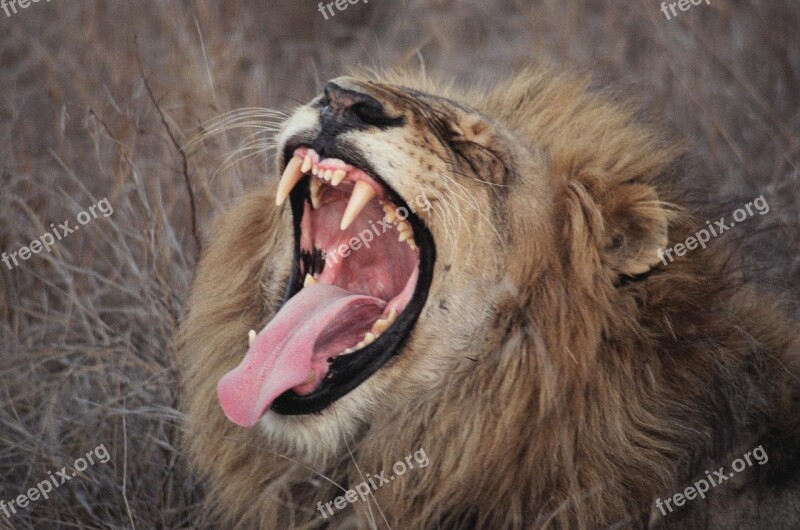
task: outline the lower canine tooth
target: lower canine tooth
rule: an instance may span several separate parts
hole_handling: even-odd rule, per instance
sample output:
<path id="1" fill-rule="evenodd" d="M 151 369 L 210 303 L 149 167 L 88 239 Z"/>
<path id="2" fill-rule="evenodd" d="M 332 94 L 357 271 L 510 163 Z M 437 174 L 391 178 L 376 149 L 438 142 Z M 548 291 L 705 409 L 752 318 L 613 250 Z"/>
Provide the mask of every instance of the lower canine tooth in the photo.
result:
<path id="1" fill-rule="evenodd" d="M 315 209 L 319 207 L 321 198 L 321 192 L 320 194 L 321 184 L 318 179 L 311 179 L 310 186 L 310 196 L 313 208 Z"/>
<path id="2" fill-rule="evenodd" d="M 313 370 L 310 370 L 306 380 L 303 385 L 312 383 L 315 379 L 315 374 Z"/>
<path id="3" fill-rule="evenodd" d="M 310 274 L 306 274 L 306 276 L 304 280 L 304 287 L 308 287 L 309 285 L 313 285 L 319 282 L 311 275 Z"/>
<path id="4" fill-rule="evenodd" d="M 301 170 L 304 174 L 308 172 L 311 168 L 313 164 L 313 160 L 311 155 L 307 154 L 305 158 L 301 167 Z"/>
<path id="5" fill-rule="evenodd" d="M 404 242 L 412 238 L 412 233 L 409 231 L 401 231 L 398 240 L 400 242 Z"/>
<path id="6" fill-rule="evenodd" d="M 390 325 L 389 321 L 384 319 L 379 319 L 374 323 L 372 328 L 372 332 L 376 334 L 376 335 L 384 332 Z"/>
<path id="7" fill-rule="evenodd" d="M 249 346 L 253 346 L 252 345 L 256 337 L 256 333 L 255 330 L 250 330 L 248 334 L 248 340 Z"/>
<path id="8" fill-rule="evenodd" d="M 377 195 L 375 190 L 366 182 L 360 181 L 356 183 L 340 224 L 340 230 L 344 230 L 348 228 L 367 204 Z"/>

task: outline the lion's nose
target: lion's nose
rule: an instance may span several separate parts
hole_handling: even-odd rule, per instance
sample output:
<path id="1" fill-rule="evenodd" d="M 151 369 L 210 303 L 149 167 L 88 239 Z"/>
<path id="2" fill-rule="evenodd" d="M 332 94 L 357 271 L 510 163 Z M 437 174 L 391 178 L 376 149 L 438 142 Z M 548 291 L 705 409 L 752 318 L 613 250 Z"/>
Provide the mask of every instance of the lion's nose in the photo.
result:
<path id="1" fill-rule="evenodd" d="M 383 105 L 372 96 L 355 87 L 351 88 L 345 88 L 332 81 L 327 83 L 324 89 L 324 106 L 320 109 L 323 128 L 335 134 L 352 128 L 361 129 L 373 126 L 380 127 L 395 125 L 398 119 L 388 116 Z"/>

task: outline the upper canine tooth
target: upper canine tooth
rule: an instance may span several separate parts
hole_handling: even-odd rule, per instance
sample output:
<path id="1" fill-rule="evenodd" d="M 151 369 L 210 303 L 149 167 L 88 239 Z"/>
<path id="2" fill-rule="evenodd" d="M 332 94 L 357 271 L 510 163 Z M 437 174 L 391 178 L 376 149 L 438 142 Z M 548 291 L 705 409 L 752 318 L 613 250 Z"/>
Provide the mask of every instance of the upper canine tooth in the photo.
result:
<path id="1" fill-rule="evenodd" d="M 276 195 L 276 205 L 281 206 L 286 199 L 291 191 L 303 175 L 301 168 L 303 161 L 298 157 L 293 156 L 287 165 L 279 183 Z"/>
<path id="2" fill-rule="evenodd" d="M 248 340 L 249 346 L 253 346 L 252 345 L 256 337 L 256 331 L 254 330 L 250 330 L 248 334 Z"/>
<path id="3" fill-rule="evenodd" d="M 340 230 L 344 230 L 348 228 L 367 204 L 377 195 L 374 189 L 367 183 L 362 181 L 358 181 L 355 186 L 341 221 L 340 226 Z"/>
<path id="4" fill-rule="evenodd" d="M 341 169 L 334 172 L 331 178 L 331 182 L 333 186 L 338 186 L 344 179 L 347 175 L 347 171 L 342 169 Z"/>
<path id="5" fill-rule="evenodd" d="M 307 154 L 304 160 L 302 165 L 301 170 L 303 173 L 307 173 L 311 168 L 313 164 L 313 159 L 311 155 L 312 154 Z"/>

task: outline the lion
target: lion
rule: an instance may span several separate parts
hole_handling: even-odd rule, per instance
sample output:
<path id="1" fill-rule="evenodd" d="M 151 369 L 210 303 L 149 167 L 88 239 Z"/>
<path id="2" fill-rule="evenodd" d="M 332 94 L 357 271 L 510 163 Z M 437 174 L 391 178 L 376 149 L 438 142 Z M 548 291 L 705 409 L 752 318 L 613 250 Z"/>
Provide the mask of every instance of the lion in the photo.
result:
<path id="1" fill-rule="evenodd" d="M 330 80 L 322 93 L 283 122 L 275 140 L 276 174 L 221 216 L 200 262 L 178 339 L 187 454 L 206 485 L 209 509 L 221 524 L 245 528 L 797 528 L 800 523 L 800 351 L 798 327 L 775 296 L 759 291 L 735 265 L 737 257 L 720 236 L 690 253 L 663 255 L 707 221 L 688 211 L 681 182 L 702 178 L 687 149 L 637 110 L 584 76 L 531 69 L 486 88 L 463 88 L 412 73 L 354 75 Z M 748 457 L 746 469 L 714 482 L 714 469 L 726 474 L 737 455 Z"/>

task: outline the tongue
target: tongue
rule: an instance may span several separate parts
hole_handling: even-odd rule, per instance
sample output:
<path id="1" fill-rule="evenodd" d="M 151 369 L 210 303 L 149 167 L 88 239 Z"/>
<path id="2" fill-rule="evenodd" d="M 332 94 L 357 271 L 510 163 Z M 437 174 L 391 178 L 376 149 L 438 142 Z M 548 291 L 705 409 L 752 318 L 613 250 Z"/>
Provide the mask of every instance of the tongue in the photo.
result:
<path id="1" fill-rule="evenodd" d="M 217 387 L 218 398 L 225 414 L 234 424 L 252 428 L 279 395 L 308 381 L 310 373 L 319 381 L 327 374 L 327 359 L 347 348 L 343 343 L 357 343 L 365 325 L 369 327 L 381 314 L 386 302 L 379 298 L 355 294 L 336 286 L 325 284 L 316 284 L 304 288 L 291 298 L 254 340 L 242 363 L 219 380 Z M 345 330 L 344 322 L 354 324 Z"/>

